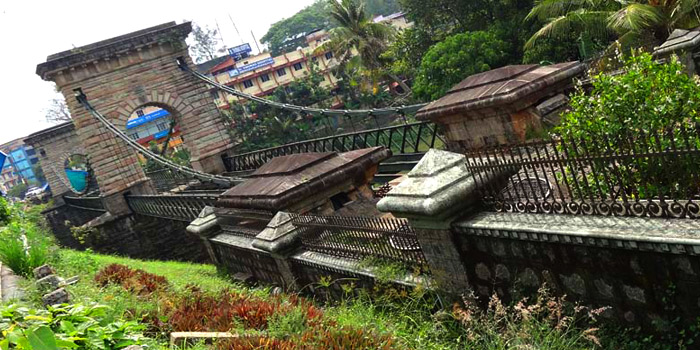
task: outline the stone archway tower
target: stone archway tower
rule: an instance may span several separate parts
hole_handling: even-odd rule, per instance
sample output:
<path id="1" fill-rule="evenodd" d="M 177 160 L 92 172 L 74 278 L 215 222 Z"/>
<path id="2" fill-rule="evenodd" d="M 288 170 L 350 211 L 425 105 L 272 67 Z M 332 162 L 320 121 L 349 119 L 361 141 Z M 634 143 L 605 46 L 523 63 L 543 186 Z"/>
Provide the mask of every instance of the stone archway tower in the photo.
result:
<path id="1" fill-rule="evenodd" d="M 140 106 L 151 104 L 168 109 L 178 121 L 184 143 L 190 152 L 193 168 L 210 173 L 221 173 L 225 170 L 221 156 L 232 145 L 223 121 L 206 86 L 178 68 L 175 58 L 182 57 L 192 66 L 185 41 L 192 28 L 190 22 L 179 24 L 171 22 L 48 56 L 47 61 L 38 65 L 36 73 L 44 80 L 55 82 L 59 90 L 65 97 L 80 140 L 90 158 L 102 195 L 108 197 L 130 191 L 134 193 L 149 193 L 148 180 L 140 166 L 135 152 L 112 134 L 83 108 L 74 97 L 74 89 L 81 88 L 93 106 L 118 127 L 124 130 L 129 115 Z M 119 213 L 121 208 L 113 208 Z"/>

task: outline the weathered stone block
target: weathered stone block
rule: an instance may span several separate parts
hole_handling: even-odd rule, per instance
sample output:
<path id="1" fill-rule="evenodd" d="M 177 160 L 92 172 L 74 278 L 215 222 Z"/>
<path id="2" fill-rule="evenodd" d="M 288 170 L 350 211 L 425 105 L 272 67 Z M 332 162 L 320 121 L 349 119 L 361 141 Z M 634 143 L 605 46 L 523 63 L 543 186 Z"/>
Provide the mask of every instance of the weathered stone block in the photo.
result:
<path id="1" fill-rule="evenodd" d="M 68 303 L 70 302 L 70 296 L 64 288 L 60 288 L 43 296 L 42 301 L 44 305 L 52 305 Z"/>
<path id="2" fill-rule="evenodd" d="M 49 265 L 43 265 L 38 267 L 33 270 L 34 277 L 37 279 L 41 279 L 47 276 L 51 275 L 55 273 L 55 270 Z"/>

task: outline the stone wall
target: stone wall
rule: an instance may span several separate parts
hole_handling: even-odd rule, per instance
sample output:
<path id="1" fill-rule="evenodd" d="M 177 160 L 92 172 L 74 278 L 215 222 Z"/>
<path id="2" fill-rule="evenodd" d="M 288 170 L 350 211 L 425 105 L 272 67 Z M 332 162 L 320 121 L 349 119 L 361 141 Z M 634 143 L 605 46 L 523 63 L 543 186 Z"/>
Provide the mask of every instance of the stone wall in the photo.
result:
<path id="1" fill-rule="evenodd" d="M 122 255 L 134 258 L 149 259 L 203 262 L 208 261 L 209 257 L 201 240 L 186 231 L 187 224 L 183 222 L 136 215 L 113 217 L 109 214 L 101 212 L 74 208 L 68 205 L 62 205 L 45 210 L 44 215 L 54 235 L 61 246 L 77 249 L 89 248 L 100 253 Z M 84 226 L 94 228 L 92 232 L 88 234 L 82 244 L 74 237 L 70 230 L 71 227 Z"/>
<path id="2" fill-rule="evenodd" d="M 569 300 L 598 307 L 610 306 L 609 315 L 633 324 L 651 325 L 660 319 L 670 320 L 678 316 L 692 323 L 700 312 L 700 264 L 696 256 L 700 251 L 700 245 L 677 241 L 632 238 L 629 233 L 636 231 L 649 234 L 660 228 L 669 233 L 678 230 L 697 229 L 697 224 L 671 220 L 635 218 L 564 217 L 540 214 L 482 213 L 456 223 L 454 231 L 456 241 L 473 290 L 483 298 L 495 293 L 507 300 L 513 300 L 533 293 L 544 283 L 560 295 L 567 295 Z"/>
<path id="3" fill-rule="evenodd" d="M 70 194 L 73 190 L 68 187 L 70 183 L 64 171 L 65 163 L 70 156 L 75 154 L 86 155 L 87 153 L 80 143 L 74 126 L 72 122 L 68 122 L 46 129 L 28 136 L 24 141 L 31 145 L 39 153 L 39 161 L 52 192 L 53 197 L 59 201 L 61 196 L 66 193 Z"/>
<path id="4" fill-rule="evenodd" d="M 62 204 L 46 209 L 42 212 L 58 244 L 64 247 L 76 249 L 82 248 L 82 246 L 73 235 L 69 228 L 75 226 L 80 226 L 98 217 L 103 214 L 102 212 L 77 209 L 64 204 Z"/>

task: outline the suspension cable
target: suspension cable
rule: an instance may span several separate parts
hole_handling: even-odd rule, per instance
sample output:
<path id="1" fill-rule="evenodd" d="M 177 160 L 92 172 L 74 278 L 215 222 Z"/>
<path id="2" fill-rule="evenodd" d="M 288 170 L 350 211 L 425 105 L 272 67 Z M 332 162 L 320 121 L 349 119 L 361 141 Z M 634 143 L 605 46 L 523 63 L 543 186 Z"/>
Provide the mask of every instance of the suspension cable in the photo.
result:
<path id="1" fill-rule="evenodd" d="M 184 167 L 154 153 L 129 137 L 111 123 L 89 103 L 85 94 L 79 88 L 74 90 L 75 96 L 78 102 L 87 110 L 110 131 L 137 152 L 163 166 L 190 177 L 203 181 L 225 186 L 232 186 L 239 182 L 239 179 L 204 173 L 188 167 Z"/>
<path id="2" fill-rule="evenodd" d="M 367 116 L 371 114 L 377 116 L 391 114 L 410 114 L 427 105 L 427 103 L 400 106 L 396 107 L 365 109 L 356 110 L 340 109 L 324 109 L 301 106 L 277 102 L 239 91 L 211 79 L 205 75 L 191 69 L 182 57 L 177 57 L 177 63 L 180 69 L 193 75 L 202 81 L 217 88 L 218 89 L 239 97 L 283 109 L 292 111 L 305 113 L 320 116 Z"/>

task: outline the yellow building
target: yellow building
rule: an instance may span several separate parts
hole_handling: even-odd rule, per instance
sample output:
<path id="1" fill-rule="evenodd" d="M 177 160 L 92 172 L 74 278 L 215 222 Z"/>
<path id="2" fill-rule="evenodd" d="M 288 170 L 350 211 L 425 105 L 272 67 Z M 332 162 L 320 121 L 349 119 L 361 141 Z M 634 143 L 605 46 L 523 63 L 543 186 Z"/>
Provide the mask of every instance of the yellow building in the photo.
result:
<path id="1" fill-rule="evenodd" d="M 297 50 L 273 57 L 269 53 L 264 52 L 254 56 L 248 56 L 244 53 L 250 49 L 248 44 L 229 50 L 233 53 L 221 62 L 206 71 L 217 81 L 246 93 L 257 96 L 267 96 L 280 86 L 285 86 L 297 79 L 302 78 L 310 74 L 310 64 L 316 64 L 318 72 L 325 78 L 320 85 L 331 90 L 336 89 L 338 80 L 331 71 L 338 63 L 331 52 L 316 53 L 316 48 L 328 40 L 328 33 L 324 30 L 319 30 L 306 35 L 306 46 Z M 212 95 L 215 99 L 218 107 L 225 109 L 229 107 L 229 102 L 237 102 L 240 98 L 215 90 L 211 90 Z M 342 103 L 338 97 L 334 97 L 331 105 L 336 106 Z"/>

